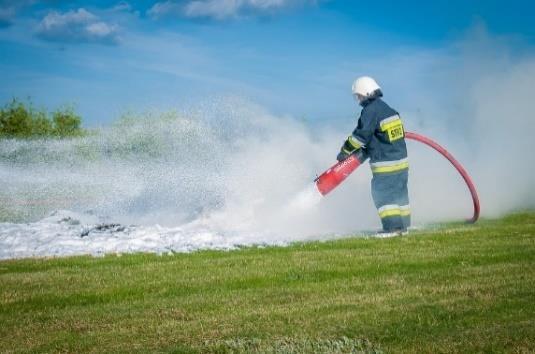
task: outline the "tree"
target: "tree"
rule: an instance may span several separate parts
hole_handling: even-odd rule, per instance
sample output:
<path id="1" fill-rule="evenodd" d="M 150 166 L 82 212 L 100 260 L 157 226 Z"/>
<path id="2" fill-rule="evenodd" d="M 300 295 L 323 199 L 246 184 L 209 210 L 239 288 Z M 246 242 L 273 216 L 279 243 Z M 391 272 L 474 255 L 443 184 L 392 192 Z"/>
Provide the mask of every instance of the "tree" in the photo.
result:
<path id="1" fill-rule="evenodd" d="M 31 102 L 26 104 L 15 98 L 0 109 L 0 137 L 9 138 L 55 137 L 62 138 L 82 135 L 84 132 L 81 126 L 81 117 L 75 113 L 71 107 L 59 109 L 52 113 L 52 117 L 44 110 L 37 110 L 33 108 Z"/>

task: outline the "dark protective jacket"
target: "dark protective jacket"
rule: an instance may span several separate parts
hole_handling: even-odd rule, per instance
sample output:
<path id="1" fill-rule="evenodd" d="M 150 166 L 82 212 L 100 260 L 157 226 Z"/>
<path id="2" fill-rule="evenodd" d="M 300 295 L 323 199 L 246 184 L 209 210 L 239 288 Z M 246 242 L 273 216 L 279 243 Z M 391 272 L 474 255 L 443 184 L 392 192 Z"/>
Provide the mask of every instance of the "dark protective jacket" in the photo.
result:
<path id="1" fill-rule="evenodd" d="M 370 159 L 370 165 L 373 173 L 393 173 L 408 169 L 408 163 L 404 129 L 401 119 L 398 113 L 384 102 L 379 96 L 368 100 L 362 103 L 363 107 L 357 126 L 346 142 L 344 147 L 349 146 L 354 148 L 353 152 L 361 148 Z"/>

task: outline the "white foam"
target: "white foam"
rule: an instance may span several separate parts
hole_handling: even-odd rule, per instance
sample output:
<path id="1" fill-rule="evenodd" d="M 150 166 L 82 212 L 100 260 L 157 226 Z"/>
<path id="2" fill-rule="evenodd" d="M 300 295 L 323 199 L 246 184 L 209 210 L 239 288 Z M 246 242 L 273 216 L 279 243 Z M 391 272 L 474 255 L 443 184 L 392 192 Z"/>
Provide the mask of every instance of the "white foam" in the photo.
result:
<path id="1" fill-rule="evenodd" d="M 37 257 L 88 255 L 97 256 L 107 254 L 146 252 L 161 254 L 180 252 L 188 252 L 204 249 L 230 250 L 240 246 L 261 245 L 285 245 L 298 239 L 289 236 L 270 234 L 257 234 L 253 235 L 249 232 L 235 232 L 227 234 L 211 229 L 209 225 L 198 220 L 180 227 L 163 227 L 159 225 L 147 226 L 130 226 L 101 223 L 99 219 L 91 215 L 81 214 L 62 210 L 37 222 L 24 224 L 6 223 L 0 223 L 0 259 Z"/>
<path id="2" fill-rule="evenodd" d="M 289 213 L 307 211 L 317 206 L 321 201 L 323 197 L 316 187 L 315 183 L 312 183 L 304 189 L 299 193 L 292 199 L 290 201 L 286 207 L 285 211 Z"/>

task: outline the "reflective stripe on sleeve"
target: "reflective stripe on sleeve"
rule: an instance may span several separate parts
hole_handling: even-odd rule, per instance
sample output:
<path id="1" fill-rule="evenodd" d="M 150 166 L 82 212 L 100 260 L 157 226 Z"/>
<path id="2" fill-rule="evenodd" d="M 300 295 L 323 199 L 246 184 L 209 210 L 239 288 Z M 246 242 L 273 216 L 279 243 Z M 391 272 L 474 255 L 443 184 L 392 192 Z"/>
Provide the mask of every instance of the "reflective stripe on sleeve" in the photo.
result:
<path id="1" fill-rule="evenodd" d="M 352 135 L 350 135 L 347 140 L 355 149 L 359 149 L 365 146 L 365 144 Z"/>
<path id="2" fill-rule="evenodd" d="M 401 119 L 399 115 L 395 115 L 390 117 L 389 117 L 382 120 L 380 123 L 381 130 L 384 131 L 397 125 L 400 125 L 401 123 Z"/>
<path id="3" fill-rule="evenodd" d="M 356 149 L 349 141 L 347 138 L 342 147 L 342 151 L 346 153 L 347 154 L 352 154 Z"/>

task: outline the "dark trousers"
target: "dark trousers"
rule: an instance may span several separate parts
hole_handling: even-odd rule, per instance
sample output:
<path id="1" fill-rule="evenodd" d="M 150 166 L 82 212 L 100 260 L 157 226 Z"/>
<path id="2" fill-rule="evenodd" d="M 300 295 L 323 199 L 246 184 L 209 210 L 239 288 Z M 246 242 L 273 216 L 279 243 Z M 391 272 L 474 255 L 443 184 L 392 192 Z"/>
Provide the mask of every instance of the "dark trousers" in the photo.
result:
<path id="1" fill-rule="evenodd" d="M 378 173 L 374 174 L 371 182 L 372 196 L 380 217 L 384 231 L 403 230 L 407 229 L 410 225 L 410 211 L 407 182 L 408 184 L 408 168 L 399 172 L 384 174 Z"/>

